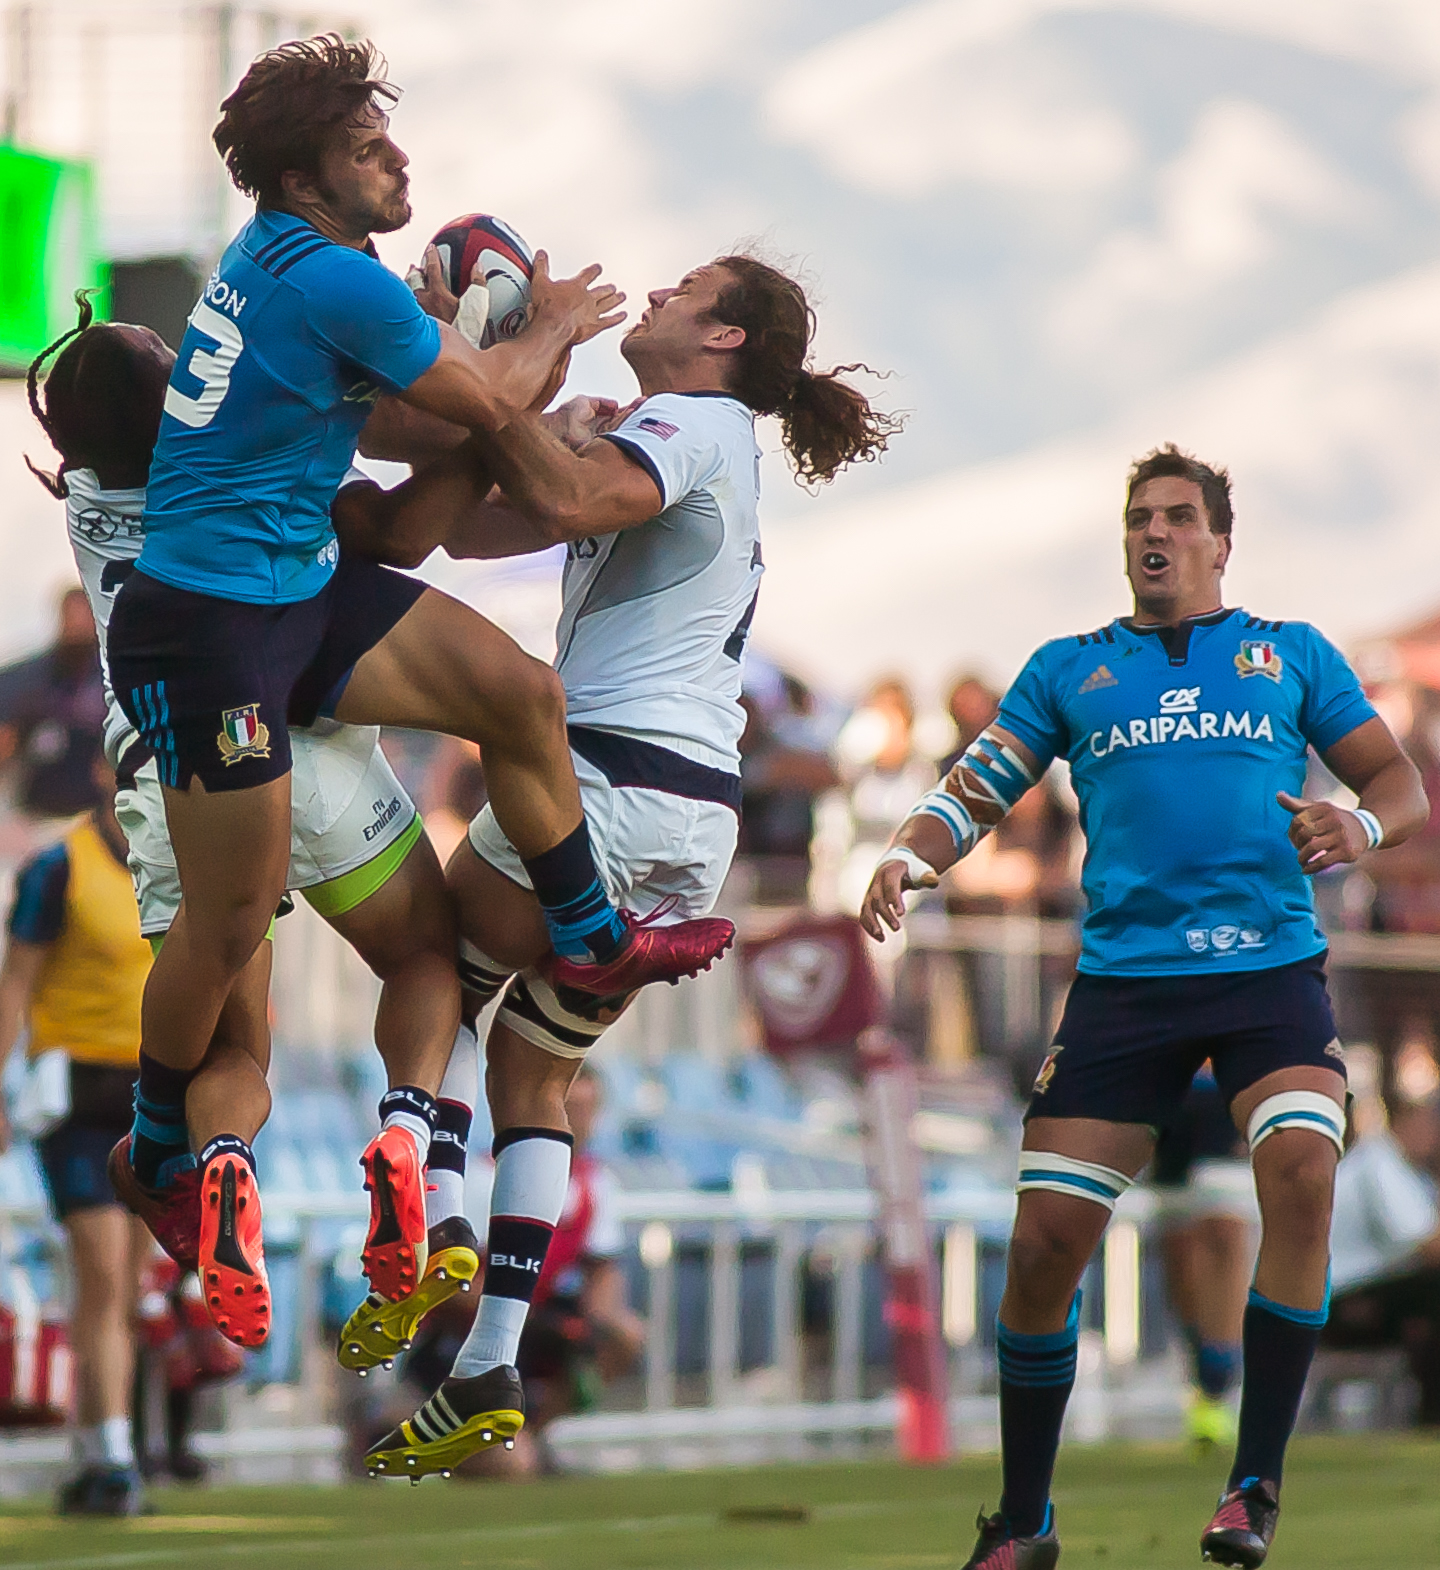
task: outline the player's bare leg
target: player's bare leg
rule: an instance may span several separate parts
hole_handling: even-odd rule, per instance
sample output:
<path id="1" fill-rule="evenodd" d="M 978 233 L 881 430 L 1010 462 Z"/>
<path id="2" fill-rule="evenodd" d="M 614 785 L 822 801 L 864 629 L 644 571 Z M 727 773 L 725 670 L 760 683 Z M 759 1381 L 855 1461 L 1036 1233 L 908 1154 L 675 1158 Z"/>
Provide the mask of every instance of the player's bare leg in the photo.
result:
<path id="1" fill-rule="evenodd" d="M 1264 1561 L 1276 1529 L 1285 1449 L 1297 1417 L 1305 1381 L 1329 1308 L 1329 1235 L 1335 1171 L 1340 1152 L 1335 1138 L 1317 1128 L 1285 1126 L 1256 1144 L 1250 1125 L 1255 1112 L 1274 1097 L 1296 1092 L 1314 1093 L 1334 1103 L 1333 1128 L 1343 1129 L 1345 1084 L 1341 1074 L 1312 1066 L 1299 1066 L 1269 1074 L 1235 1098 L 1231 1111 L 1238 1129 L 1248 1132 L 1262 1220 L 1262 1242 L 1244 1324 L 1244 1374 L 1236 1456 L 1219 1507 L 1201 1539 L 1202 1552 L 1211 1561 L 1253 1569 Z"/>
<path id="2" fill-rule="evenodd" d="M 497 821 L 524 861 L 546 919 L 555 972 L 570 986 L 601 996 L 627 993 L 654 980 L 675 980 L 706 968 L 733 943 L 734 924 L 712 916 L 659 929 L 638 926 L 614 911 L 595 871 L 565 730 L 565 699 L 560 679 L 551 668 L 525 654 L 508 636 L 456 600 L 431 589 L 356 665 L 334 713 L 338 720 L 360 724 L 387 724 L 432 729 L 478 743 L 484 752 L 488 790 Z"/>

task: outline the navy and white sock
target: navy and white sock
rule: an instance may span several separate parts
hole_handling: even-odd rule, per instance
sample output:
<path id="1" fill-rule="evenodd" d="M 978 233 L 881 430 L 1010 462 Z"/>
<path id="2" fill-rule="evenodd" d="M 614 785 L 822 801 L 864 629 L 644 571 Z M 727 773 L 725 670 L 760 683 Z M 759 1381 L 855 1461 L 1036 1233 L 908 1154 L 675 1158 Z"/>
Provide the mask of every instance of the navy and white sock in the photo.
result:
<path id="1" fill-rule="evenodd" d="M 396 1086 L 388 1090 L 380 1099 L 378 1109 L 382 1129 L 403 1128 L 413 1137 L 422 1167 L 426 1161 L 433 1132 L 437 1124 L 438 1110 L 436 1098 L 422 1088 L 414 1086 Z"/>
<path id="2" fill-rule="evenodd" d="M 1081 1296 L 1077 1291 L 1064 1329 L 1055 1333 L 1036 1335 L 1014 1332 L 997 1320 L 1003 1488 L 1000 1510 L 1011 1531 L 1019 1537 L 1039 1536 L 1049 1527 L 1050 1515 L 1049 1495 L 1066 1406 L 1075 1381 Z"/>
<path id="3" fill-rule="evenodd" d="M 186 1091 L 198 1070 L 178 1070 L 162 1064 L 142 1051 L 139 1057 L 139 1072 L 135 1095 L 135 1110 L 129 1155 L 136 1178 L 144 1187 L 153 1190 L 167 1186 L 174 1177 L 195 1163 L 190 1151 L 185 1109 Z"/>
<path id="4" fill-rule="evenodd" d="M 1307 1310 L 1280 1304 L 1251 1289 L 1245 1313 L 1243 1333 L 1244 1365 L 1236 1455 L 1226 1490 L 1246 1487 L 1258 1479 L 1280 1484 L 1287 1445 L 1295 1424 L 1305 1383 L 1328 1314 L 1329 1292 L 1327 1283 L 1326 1300 L 1318 1310 Z"/>
<path id="5" fill-rule="evenodd" d="M 462 938 L 459 945 L 457 968 L 463 988 L 474 995 L 481 1010 L 494 1001 L 514 972 L 488 956 L 467 940 Z"/>
<path id="6" fill-rule="evenodd" d="M 237 1136 L 226 1134 L 222 1134 L 215 1137 L 206 1144 L 199 1154 L 199 1164 L 202 1171 L 214 1157 L 227 1153 L 235 1154 L 248 1165 L 252 1173 L 256 1173 L 256 1164 L 253 1150 L 247 1142 Z"/>
<path id="7" fill-rule="evenodd" d="M 1243 1353 L 1241 1344 L 1208 1340 L 1193 1327 L 1187 1326 L 1184 1331 L 1190 1354 L 1192 1384 L 1208 1398 L 1215 1400 L 1222 1399 L 1237 1383 L 1241 1372 Z"/>
<path id="8" fill-rule="evenodd" d="M 426 1219 L 428 1228 L 464 1212 L 464 1189 L 468 1143 L 478 1089 L 478 1041 L 473 1027 L 461 1024 L 439 1093 L 436 1128 L 432 1134 L 426 1168 Z"/>
<path id="9" fill-rule="evenodd" d="M 543 1268 L 551 1237 L 562 1213 L 568 1188 L 573 1139 L 568 1133 L 538 1128 L 511 1128 L 498 1135 L 494 1144 L 495 1174 L 485 1258 L 484 1288 L 472 1328 L 456 1359 L 452 1372 L 455 1377 L 474 1377 L 500 1365 L 514 1365 L 528 1309 Z"/>
<path id="10" fill-rule="evenodd" d="M 575 830 L 557 845 L 537 856 L 522 861 L 542 910 L 555 954 L 604 963 L 620 948 L 626 928 L 601 884 L 595 866 L 586 822 L 582 820 Z"/>

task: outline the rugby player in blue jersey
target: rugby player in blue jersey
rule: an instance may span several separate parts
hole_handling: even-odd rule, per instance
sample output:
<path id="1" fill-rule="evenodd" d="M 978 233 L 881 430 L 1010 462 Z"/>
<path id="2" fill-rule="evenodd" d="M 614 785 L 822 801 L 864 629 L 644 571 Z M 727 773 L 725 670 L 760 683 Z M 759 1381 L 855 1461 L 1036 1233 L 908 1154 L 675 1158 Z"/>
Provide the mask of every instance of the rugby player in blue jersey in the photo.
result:
<path id="1" fill-rule="evenodd" d="M 1243 1325 L 1243 1393 L 1234 1466 L 1200 1547 L 1210 1561 L 1248 1567 L 1263 1564 L 1276 1527 L 1284 1454 L 1327 1307 L 1329 1224 L 1334 1174 L 1345 1136 L 1345 1068 L 1325 986 L 1325 940 L 1315 921 L 1309 877 L 1411 836 L 1428 816 L 1419 774 L 1368 702 L 1344 658 L 1312 627 L 1223 608 L 1221 581 L 1232 545 L 1229 476 L 1167 446 L 1133 466 L 1127 490 L 1124 546 L 1135 611 L 1094 632 L 1048 642 L 1027 662 L 990 725 L 936 790 L 915 805 L 875 872 L 861 914 L 874 938 L 900 928 L 906 890 L 930 885 L 989 832 L 1058 757 L 1069 761 L 1087 844 L 1081 959 L 1052 1048 L 1035 1081 L 1019 1162 L 1019 1200 L 998 1324 L 1003 1491 L 998 1512 L 982 1520 L 968 1570 L 1051 1570 L 1061 1551 L 1049 1491 L 1066 1402 L 1075 1377 L 1080 1277 L 1118 1200 L 1150 1158 L 1158 1129 L 1174 1120 L 1197 1068 L 1208 1058 L 1237 1128 L 1249 1143 L 1263 1222 L 1261 1248 Z M 1310 747 L 1359 799 L 1352 810 L 1302 797 Z"/>
<path id="2" fill-rule="evenodd" d="M 560 679 L 468 608 L 412 579 L 339 551 L 331 515 L 385 506 L 372 486 L 337 494 L 369 412 L 382 390 L 469 429 L 493 429 L 554 393 L 572 347 L 619 321 L 620 296 L 589 271 L 555 282 L 537 256 L 531 324 L 516 338 L 481 353 L 422 311 L 408 288 L 378 262 L 369 237 L 408 222 L 406 158 L 389 137 L 384 105 L 399 96 L 381 77 L 374 47 L 332 36 L 285 45 L 256 61 L 225 105 L 214 138 L 238 187 L 256 198 L 257 212 L 224 253 L 192 315 L 169 386 L 147 492 L 142 553 L 116 598 L 109 631 L 110 672 L 119 703 L 157 760 L 184 899 L 146 987 L 137 1113 L 129 1152 L 136 1181 L 154 1193 L 185 1158 L 184 1098 L 232 984 L 262 941 L 285 885 L 290 846 L 290 725 L 326 718 L 442 730 L 483 745 L 491 801 L 535 888 L 551 933 L 555 979 L 601 996 L 698 971 L 729 946 L 734 928 L 718 919 L 642 928 L 613 907 L 596 875 L 566 739 Z M 392 1301 L 410 1295 L 424 1273 L 427 1249 L 422 1175 L 441 1081 L 459 1019 L 459 981 L 446 977 L 411 1084 L 394 1086 L 382 1103 L 382 1131 L 364 1157 L 373 1216 L 364 1259 L 373 1287 Z M 201 1176 L 203 1203 L 220 1214 L 226 1238 L 255 1185 L 247 1149 L 212 1150 Z"/>

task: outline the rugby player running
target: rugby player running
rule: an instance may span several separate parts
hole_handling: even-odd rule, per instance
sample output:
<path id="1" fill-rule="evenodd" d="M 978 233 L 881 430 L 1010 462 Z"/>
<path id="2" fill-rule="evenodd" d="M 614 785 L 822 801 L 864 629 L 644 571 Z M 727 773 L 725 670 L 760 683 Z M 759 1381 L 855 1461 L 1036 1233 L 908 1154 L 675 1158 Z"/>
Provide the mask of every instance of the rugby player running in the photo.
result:
<path id="1" fill-rule="evenodd" d="M 1019 1159 L 1019 1200 L 998 1321 L 1003 1488 L 998 1512 L 984 1519 L 967 1570 L 1051 1570 L 1061 1551 L 1049 1493 L 1064 1411 L 1075 1375 L 1080 1279 L 1117 1201 L 1152 1155 L 1156 1129 L 1173 1122 L 1197 1068 L 1208 1057 L 1235 1124 L 1249 1144 L 1262 1218 L 1262 1244 L 1244 1317 L 1242 1398 L 1234 1465 L 1200 1547 L 1210 1561 L 1249 1568 L 1264 1563 L 1277 1524 L 1284 1455 L 1327 1307 L 1329 1226 L 1334 1174 L 1345 1136 L 1345 1068 L 1325 985 L 1325 940 L 1315 921 L 1309 877 L 1411 836 L 1428 817 L 1420 778 L 1337 650 L 1307 623 L 1271 621 L 1223 606 L 1220 583 L 1232 548 L 1229 476 L 1168 446 L 1141 459 L 1129 473 L 1124 528 L 1134 613 L 1092 633 L 1053 640 L 1032 656 L 1006 695 L 996 720 L 904 822 L 869 885 L 860 918 L 876 940 L 901 926 L 905 890 L 930 885 L 995 826 L 1058 756 L 1069 760 L 1087 846 L 1081 959 L 1053 1045 L 1035 1083 Z M 1302 797 L 1309 746 L 1359 799 L 1354 810 Z"/>
<path id="2" fill-rule="evenodd" d="M 414 564 L 440 544 L 454 557 L 503 555 L 567 545 L 556 665 L 566 691 L 570 743 L 602 878 L 611 894 L 660 924 L 711 911 L 734 857 L 740 800 L 741 662 L 762 575 L 755 417 L 778 415 L 787 452 L 802 480 L 826 482 L 851 463 L 879 457 L 899 422 L 877 409 L 837 371 L 816 372 L 807 364 L 815 317 L 799 284 L 754 256 L 730 255 L 691 270 L 676 287 L 658 289 L 621 346 L 642 393 L 627 412 L 587 399 L 567 407 L 578 451 L 532 414 L 472 439 L 478 501 L 496 478 L 504 492 L 491 506 L 456 506 L 443 515 L 410 508 L 388 537 L 389 550 Z M 449 1470 L 474 1451 L 512 1436 L 523 1421 L 523 1390 L 514 1365 L 527 1310 L 566 1196 L 572 1143 L 564 1099 L 586 1053 L 630 1002 L 631 988 L 600 998 L 551 981 L 548 932 L 524 861 L 487 806 L 446 869 L 460 911 L 462 975 L 474 1010 L 506 990 L 486 1041 L 486 1084 L 496 1136 L 486 1277 L 474 1325 L 440 1391 L 366 1456 L 372 1473 L 413 1477 Z M 357 1368 L 391 1355 L 413 1334 L 423 1293 L 392 1307 L 372 1298 L 341 1333 L 341 1361 Z M 432 254 L 426 299 L 448 318 L 456 312 Z M 457 1043 L 441 1099 L 466 1062 L 473 1085 L 474 1033 Z M 448 1131 L 459 1163 L 468 1121 Z M 599 439 L 584 440 L 586 425 L 606 426 Z"/>
<path id="3" fill-rule="evenodd" d="M 260 946 L 285 887 L 291 840 L 288 724 L 326 719 L 437 729 L 484 745 L 491 799 L 537 890 L 557 956 L 552 973 L 578 990 L 604 994 L 699 971 L 731 943 L 734 928 L 714 918 L 662 929 L 638 927 L 610 903 L 596 874 L 564 734 L 563 692 L 555 674 L 466 607 L 416 581 L 338 551 L 330 511 L 387 505 L 376 487 L 355 486 L 335 497 L 379 390 L 470 428 L 496 428 L 552 395 L 572 347 L 619 321 L 620 296 L 590 270 L 567 282 L 550 281 L 543 256 L 536 258 L 533 321 L 517 338 L 482 353 L 422 312 L 408 288 L 377 261 L 369 237 L 408 222 L 406 159 L 390 138 L 382 105 L 395 99 L 372 46 L 328 36 L 283 46 L 257 60 L 225 104 L 214 138 L 238 186 L 257 199 L 257 213 L 227 249 L 192 315 L 170 383 L 146 499 L 143 551 L 116 598 L 109 631 L 110 672 L 118 701 L 157 760 L 183 899 L 145 990 L 137 1113 L 129 1154 L 137 1180 L 155 1195 L 186 1152 L 185 1099 L 232 984 Z M 427 1264 L 423 1177 L 439 1086 L 459 1019 L 459 984 L 452 975 L 441 988 L 410 1083 L 393 1085 L 382 1103 L 382 1130 L 363 1157 L 373 1214 L 363 1260 L 373 1287 L 392 1301 L 413 1292 Z M 219 1211 L 224 1236 L 256 1187 L 245 1151 L 222 1148 L 202 1168 L 202 1203 Z"/>

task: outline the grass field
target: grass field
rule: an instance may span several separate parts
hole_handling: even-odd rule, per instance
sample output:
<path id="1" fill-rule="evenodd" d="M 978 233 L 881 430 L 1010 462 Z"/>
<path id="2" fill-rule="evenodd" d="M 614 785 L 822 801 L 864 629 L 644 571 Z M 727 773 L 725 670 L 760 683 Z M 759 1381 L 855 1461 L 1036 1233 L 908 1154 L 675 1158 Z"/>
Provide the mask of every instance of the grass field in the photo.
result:
<path id="1" fill-rule="evenodd" d="M 58 1521 L 32 1506 L 0 1511 L 0 1565 L 12 1570 L 217 1566 L 232 1570 L 446 1570 L 473 1566 L 496 1570 L 751 1570 L 819 1566 L 831 1570 L 954 1570 L 970 1551 L 976 1507 L 998 1493 L 996 1464 L 982 1460 L 924 1472 L 881 1463 L 556 1480 L 519 1485 L 442 1483 L 353 1485 L 346 1488 L 169 1490 L 157 1493 L 158 1515 L 109 1525 Z M 1279 1540 L 1269 1562 L 1277 1570 L 1440 1569 L 1440 1442 L 1368 1438 L 1298 1442 L 1288 1472 Z M 1065 1566 L 1133 1570 L 1199 1565 L 1197 1541 L 1222 1480 L 1223 1462 L 1197 1464 L 1174 1447 L 1118 1447 L 1072 1450 L 1062 1461 L 1056 1497 Z"/>

